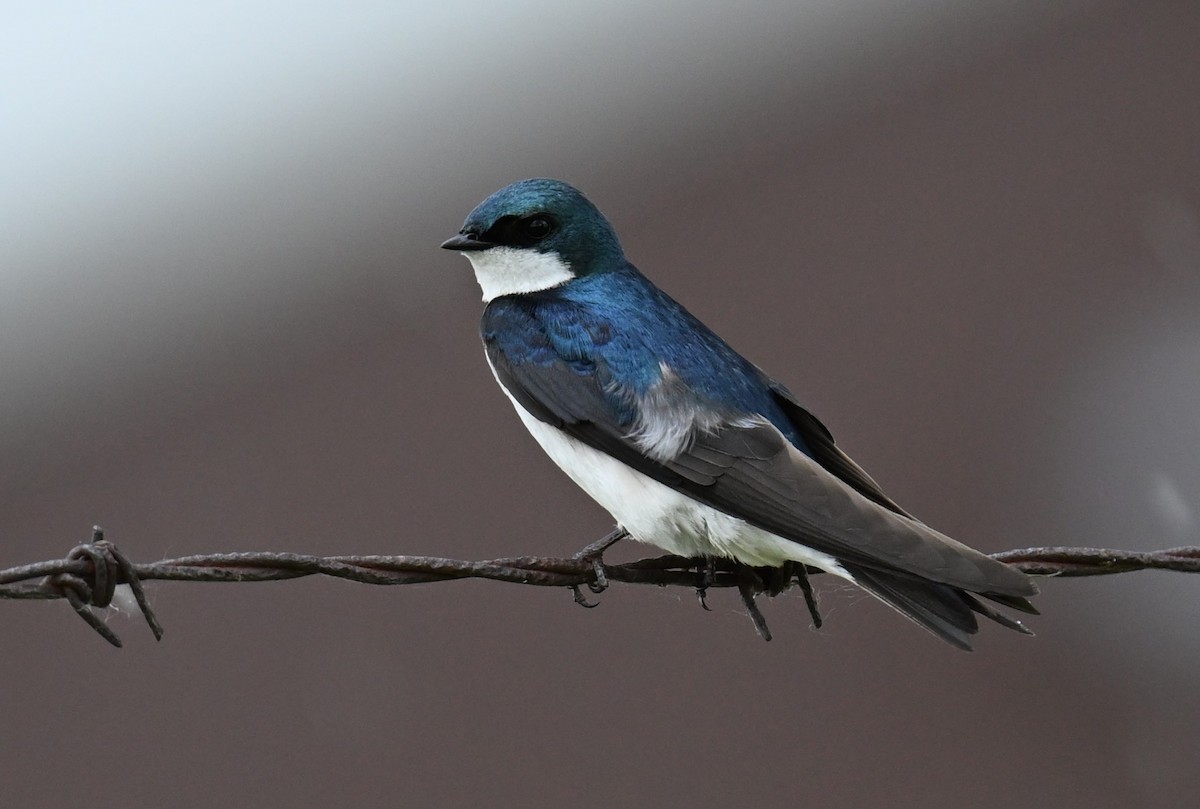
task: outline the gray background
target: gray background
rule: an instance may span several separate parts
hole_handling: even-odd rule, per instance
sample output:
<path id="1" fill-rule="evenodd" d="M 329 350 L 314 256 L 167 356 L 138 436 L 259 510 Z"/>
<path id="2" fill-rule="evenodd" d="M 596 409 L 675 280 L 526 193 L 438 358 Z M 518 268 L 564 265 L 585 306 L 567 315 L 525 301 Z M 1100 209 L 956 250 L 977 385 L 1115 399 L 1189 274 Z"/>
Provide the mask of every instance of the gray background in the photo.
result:
<path id="1" fill-rule="evenodd" d="M 465 260 L 436 249 L 484 195 L 521 176 L 556 175 L 585 189 L 615 223 L 632 260 L 746 354 L 791 386 L 899 502 L 939 528 L 987 551 L 1048 543 L 1148 548 L 1200 543 L 1194 511 L 1200 499 L 1200 3 L 1181 2 L 787 2 L 704 7 L 672 2 L 456 4 L 434 8 L 377 3 L 15 4 L 5 9 L 0 42 L 0 567 L 59 556 L 99 522 L 138 561 L 203 551 L 282 550 L 315 553 L 425 553 L 466 558 L 569 553 L 609 529 L 608 519 L 540 454 L 493 383 L 476 338 L 479 294 Z M 7 806 L 419 805 L 726 806 L 747 804 L 1114 807 L 1191 805 L 1197 793 L 1200 580 L 1138 573 L 1107 580 L 1045 581 L 1033 640 L 988 626 L 972 655 L 955 652 L 863 595 L 822 581 L 827 628 L 813 632 L 797 594 L 763 605 L 777 640 L 761 643 L 732 593 L 715 593 L 705 614 L 689 593 L 614 587 L 593 612 L 572 606 L 569 593 L 479 582 L 386 589 L 319 580 L 257 585 L 154 584 L 149 591 L 168 632 L 159 645 L 135 619 L 107 617 L 128 646 L 111 650 L 60 603 L 2 603 L 0 802 Z"/>

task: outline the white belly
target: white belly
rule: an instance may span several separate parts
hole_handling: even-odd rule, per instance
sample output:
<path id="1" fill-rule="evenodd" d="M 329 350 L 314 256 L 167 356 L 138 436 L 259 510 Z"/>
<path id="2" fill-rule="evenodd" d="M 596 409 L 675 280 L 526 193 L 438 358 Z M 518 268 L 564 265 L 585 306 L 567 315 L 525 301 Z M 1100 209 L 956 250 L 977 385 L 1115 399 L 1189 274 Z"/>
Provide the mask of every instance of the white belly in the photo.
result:
<path id="1" fill-rule="evenodd" d="M 534 417 L 505 390 L 525 426 L 546 452 L 579 486 L 608 511 L 631 536 L 677 555 L 726 557 L 754 566 L 778 566 L 787 561 L 801 562 L 853 581 L 851 577 L 833 557 L 751 525 L 742 520 L 707 506 L 635 470 Z"/>

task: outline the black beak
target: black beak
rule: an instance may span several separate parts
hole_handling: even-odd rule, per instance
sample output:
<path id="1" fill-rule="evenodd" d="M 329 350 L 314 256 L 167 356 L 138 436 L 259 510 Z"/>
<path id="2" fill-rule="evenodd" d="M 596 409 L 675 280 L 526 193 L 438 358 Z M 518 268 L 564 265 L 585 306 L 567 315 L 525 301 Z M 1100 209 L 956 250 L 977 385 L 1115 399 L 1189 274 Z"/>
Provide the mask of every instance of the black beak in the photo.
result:
<path id="1" fill-rule="evenodd" d="M 474 233 L 460 233 L 440 244 L 441 248 L 460 252 L 485 250 L 495 245 L 494 244 L 480 239 L 479 235 Z"/>

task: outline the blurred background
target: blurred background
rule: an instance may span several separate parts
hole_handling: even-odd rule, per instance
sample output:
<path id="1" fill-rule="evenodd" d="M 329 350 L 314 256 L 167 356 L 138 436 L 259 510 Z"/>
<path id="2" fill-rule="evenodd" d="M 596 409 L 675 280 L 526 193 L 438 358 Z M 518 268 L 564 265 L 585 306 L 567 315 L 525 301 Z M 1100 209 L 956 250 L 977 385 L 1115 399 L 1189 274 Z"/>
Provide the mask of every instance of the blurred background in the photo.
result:
<path id="1" fill-rule="evenodd" d="M 62 556 L 98 522 L 135 561 L 210 551 L 283 550 L 318 554 L 409 553 L 480 559 L 519 554 L 567 555 L 610 529 L 609 520 L 540 453 L 493 382 L 478 342 L 479 293 L 466 260 L 436 248 L 493 189 L 524 176 L 557 176 L 582 188 L 612 219 L 633 262 L 742 351 L 791 387 L 896 500 L 936 527 L 985 551 L 1049 544 L 1153 548 L 1199 543 L 1200 463 L 1200 5 L 1193 1 L 1073 2 L 818 0 L 753 3 L 295 3 L 215 0 L 205 3 L 8 3 L 0 46 L 0 567 Z M 826 628 L 815 632 L 796 593 L 762 604 L 776 640 L 760 642 L 734 593 L 714 592 L 706 614 L 688 593 L 614 586 L 595 611 L 575 608 L 568 592 L 481 582 L 382 588 L 325 580 L 249 585 L 150 584 L 167 636 L 157 645 L 139 621 L 109 613 L 127 648 L 112 650 L 61 603 L 3 602 L 0 776 L 6 806 L 250 805 L 723 806 L 782 801 L 840 808 L 874 805 L 1115 807 L 1191 805 L 1198 791 L 1200 579 L 1134 573 L 1109 579 L 1045 581 L 1033 640 L 988 625 L 969 656 L 950 648 L 863 595 L 821 581 Z M 614 559 L 650 555 L 629 544 Z"/>

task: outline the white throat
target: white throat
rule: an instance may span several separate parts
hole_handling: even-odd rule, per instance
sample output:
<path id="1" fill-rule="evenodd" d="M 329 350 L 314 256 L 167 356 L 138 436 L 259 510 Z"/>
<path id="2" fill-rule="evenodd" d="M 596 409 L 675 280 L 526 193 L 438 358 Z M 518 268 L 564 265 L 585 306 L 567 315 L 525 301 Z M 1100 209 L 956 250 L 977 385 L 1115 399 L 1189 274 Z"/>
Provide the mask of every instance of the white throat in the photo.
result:
<path id="1" fill-rule="evenodd" d="M 542 253 L 535 250 L 501 246 L 497 246 L 480 251 L 464 251 L 463 253 L 470 261 L 483 294 L 483 302 L 489 302 L 498 296 L 536 292 L 555 287 L 576 278 L 569 265 L 555 252 Z"/>

